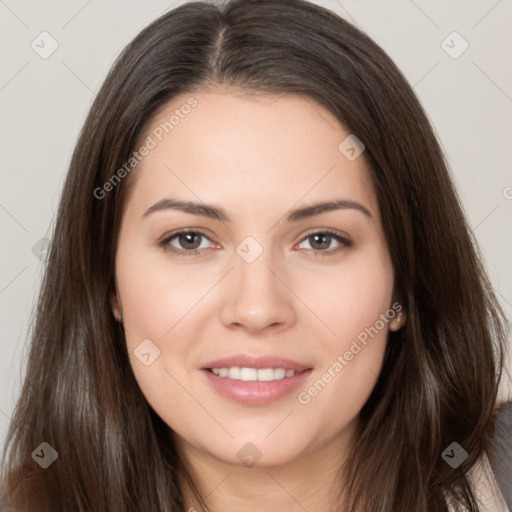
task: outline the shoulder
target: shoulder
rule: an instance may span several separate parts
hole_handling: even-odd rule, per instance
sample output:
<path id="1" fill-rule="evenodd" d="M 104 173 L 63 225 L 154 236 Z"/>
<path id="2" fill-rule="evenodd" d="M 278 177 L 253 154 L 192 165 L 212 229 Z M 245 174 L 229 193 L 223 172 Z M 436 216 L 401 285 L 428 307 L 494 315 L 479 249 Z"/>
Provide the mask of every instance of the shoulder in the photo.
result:
<path id="1" fill-rule="evenodd" d="M 488 453 L 489 461 L 492 473 L 507 505 L 512 511 L 512 401 L 509 401 L 499 406 L 496 413 L 496 420 L 495 429 Z"/>
<path id="2" fill-rule="evenodd" d="M 512 508 L 512 402 L 507 402 L 496 408 L 495 427 L 488 449 L 467 474 L 468 479 L 478 502 L 479 508 L 482 512 L 509 512 Z M 455 511 L 454 507 L 449 504 L 450 512 Z"/>
<path id="3" fill-rule="evenodd" d="M 510 512 L 504 496 L 496 479 L 487 454 L 484 454 L 470 471 L 468 477 L 473 489 L 474 493 L 482 512 Z"/>

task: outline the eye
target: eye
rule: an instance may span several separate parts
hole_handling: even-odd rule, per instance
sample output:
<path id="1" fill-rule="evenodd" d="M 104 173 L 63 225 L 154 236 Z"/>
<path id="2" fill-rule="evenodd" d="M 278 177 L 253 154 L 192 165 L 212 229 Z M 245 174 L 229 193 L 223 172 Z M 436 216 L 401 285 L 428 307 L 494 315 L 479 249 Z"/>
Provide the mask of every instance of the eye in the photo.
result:
<path id="1" fill-rule="evenodd" d="M 171 234 L 160 241 L 159 244 L 163 249 L 179 255 L 192 256 L 196 255 L 213 244 L 202 245 L 201 241 L 207 240 L 211 241 L 207 235 L 199 230 L 182 230 Z M 310 250 L 316 255 L 330 255 L 340 252 L 346 248 L 354 246 L 352 242 L 334 231 L 326 230 L 311 233 L 302 239 L 301 245 L 306 241 L 310 241 Z M 334 240 L 338 243 L 338 247 L 333 249 L 329 248 Z"/>
<path id="2" fill-rule="evenodd" d="M 187 256 L 198 254 L 203 249 L 204 249 L 210 246 L 208 245 L 201 247 L 201 239 L 211 240 L 203 232 L 196 230 L 183 230 L 174 233 L 164 238 L 159 244 L 165 250 L 175 253 L 183 254 Z M 178 247 L 172 244 L 174 240 L 180 246 Z"/>
<path id="3" fill-rule="evenodd" d="M 300 244 L 307 240 L 312 240 L 310 246 L 313 251 L 313 254 L 325 256 L 340 252 L 346 248 L 354 246 L 351 241 L 337 233 L 329 230 L 324 230 L 308 234 Z M 340 247 L 333 249 L 328 249 L 333 240 L 337 241 Z"/>

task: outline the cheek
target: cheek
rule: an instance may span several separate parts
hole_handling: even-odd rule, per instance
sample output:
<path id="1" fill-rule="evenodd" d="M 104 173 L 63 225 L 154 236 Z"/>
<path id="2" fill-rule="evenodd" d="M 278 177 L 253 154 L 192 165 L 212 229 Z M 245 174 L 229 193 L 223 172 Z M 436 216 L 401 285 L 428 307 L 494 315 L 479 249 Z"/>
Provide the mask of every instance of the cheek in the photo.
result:
<path id="1" fill-rule="evenodd" d="M 190 355 L 196 348 L 198 333 L 205 322 L 197 318 L 201 314 L 203 303 L 201 299 L 218 279 L 211 271 L 199 272 L 186 264 L 180 265 L 172 264 L 158 248 L 149 249 L 142 244 L 120 245 L 116 265 L 116 279 L 122 306 L 123 323 L 130 362 L 139 385 L 149 402 L 156 406 L 159 403 L 187 405 L 180 402 L 183 397 L 179 384 L 173 379 L 170 373 L 180 382 L 186 382 L 192 370 L 189 366 Z M 141 353 L 151 352 L 150 361 L 153 357 L 153 352 L 159 356 L 146 367 L 137 356 L 147 344 L 149 348 Z"/>
<path id="2" fill-rule="evenodd" d="M 324 322 L 329 328 L 321 338 L 327 341 L 326 351 L 332 354 L 333 350 L 346 350 L 353 339 L 366 329 L 374 325 L 381 315 L 386 313 L 391 305 L 394 280 L 392 265 L 388 254 L 381 244 L 376 244 L 375 248 L 364 252 L 354 253 L 341 265 L 331 267 L 325 275 L 317 276 L 316 285 L 309 297 L 310 303 L 314 305 L 314 311 Z M 378 325 L 380 331 L 387 332 L 389 321 L 383 327 L 380 321 Z"/>
<path id="3" fill-rule="evenodd" d="M 123 323 L 130 363 L 140 389 L 152 407 L 166 420 L 169 408 L 183 409 L 194 405 L 186 400 L 188 395 L 180 391 L 179 382 L 186 382 L 186 370 L 182 364 L 190 348 L 188 340 L 192 340 L 194 336 L 182 337 L 178 341 L 176 335 L 186 322 L 180 322 L 186 315 L 191 306 L 186 295 L 193 295 L 190 284 L 185 275 L 175 268 L 171 270 L 159 260 L 153 250 L 138 249 L 135 244 L 130 248 L 120 245 L 116 265 L 116 279 L 122 306 Z M 173 339 L 179 342 L 173 343 Z"/>
<path id="4" fill-rule="evenodd" d="M 374 387 L 381 368 L 386 346 L 390 320 L 396 315 L 391 303 L 393 290 L 393 270 L 387 251 L 379 250 L 359 255 L 344 266 L 340 266 L 337 271 L 333 271 L 330 280 L 323 280 L 322 294 L 317 290 L 311 298 L 317 306 L 315 312 L 330 329 L 323 329 L 324 335 L 316 337 L 319 342 L 316 349 L 322 358 L 314 377 L 305 388 L 301 389 L 297 397 L 298 401 L 312 417 L 323 418 L 327 412 L 331 419 L 328 430 L 333 432 L 357 414 L 365 403 Z"/>
<path id="5" fill-rule="evenodd" d="M 176 266 L 171 267 L 166 260 L 157 253 L 160 249 L 142 250 L 124 250 L 120 246 L 116 273 L 119 292 L 122 303 L 124 328 L 130 333 L 127 342 L 132 343 L 141 337 L 160 340 L 171 332 L 197 300 L 202 289 L 206 289 L 207 283 L 202 286 L 200 281 L 194 278 L 193 274 L 184 267 Z"/>

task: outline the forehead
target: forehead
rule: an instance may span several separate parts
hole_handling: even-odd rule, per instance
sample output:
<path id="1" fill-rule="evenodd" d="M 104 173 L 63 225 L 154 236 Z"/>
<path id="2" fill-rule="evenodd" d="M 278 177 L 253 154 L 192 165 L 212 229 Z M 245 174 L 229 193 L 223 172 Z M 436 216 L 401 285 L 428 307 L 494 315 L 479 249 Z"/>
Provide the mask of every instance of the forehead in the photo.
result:
<path id="1" fill-rule="evenodd" d="M 260 209 L 291 208 L 294 204 L 341 197 L 362 202 L 377 215 L 377 202 L 368 167 L 363 152 L 357 159 L 349 159 L 345 150 L 347 137 L 353 137 L 330 112 L 312 99 L 296 95 L 250 95 L 231 90 L 219 92 L 201 92 L 181 94 L 170 101 L 155 115 L 142 135 L 139 144 L 146 144 L 152 148 L 139 163 L 130 195 L 140 208 L 162 198 L 166 193 L 185 198 L 230 205 L 233 209 L 254 214 Z"/>

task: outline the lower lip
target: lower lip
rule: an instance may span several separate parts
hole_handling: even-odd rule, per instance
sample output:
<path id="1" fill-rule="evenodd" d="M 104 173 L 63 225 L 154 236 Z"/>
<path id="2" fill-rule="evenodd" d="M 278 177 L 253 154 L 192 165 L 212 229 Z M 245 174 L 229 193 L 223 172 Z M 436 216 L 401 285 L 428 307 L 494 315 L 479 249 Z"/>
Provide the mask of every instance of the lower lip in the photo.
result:
<path id="1" fill-rule="evenodd" d="M 262 382 L 258 381 L 245 381 L 232 379 L 215 375 L 210 370 L 200 370 L 205 374 L 213 388 L 220 394 L 234 401 L 249 405 L 264 405 L 275 401 L 287 395 L 299 387 L 311 373 L 312 369 L 306 370 L 291 377 L 287 377 L 279 380 Z"/>

